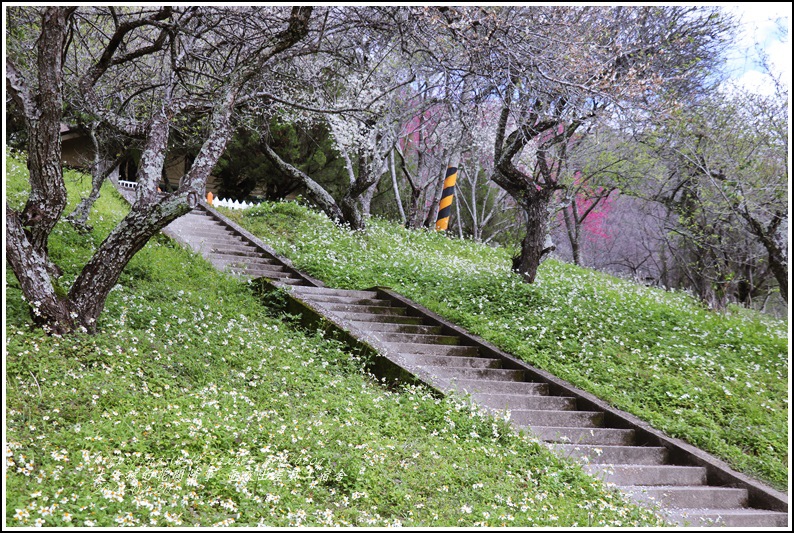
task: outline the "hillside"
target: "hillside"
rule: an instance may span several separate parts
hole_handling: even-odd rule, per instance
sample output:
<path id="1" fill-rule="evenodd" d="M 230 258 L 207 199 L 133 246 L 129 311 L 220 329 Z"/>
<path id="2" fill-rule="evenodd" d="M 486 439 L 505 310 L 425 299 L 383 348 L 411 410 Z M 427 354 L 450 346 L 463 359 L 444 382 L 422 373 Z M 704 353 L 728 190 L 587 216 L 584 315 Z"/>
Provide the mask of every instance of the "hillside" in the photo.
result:
<path id="1" fill-rule="evenodd" d="M 351 232 L 295 203 L 274 203 L 243 211 L 223 211 L 308 272 L 334 287 L 358 289 L 387 285 L 534 365 L 550 371 L 618 407 L 639 416 L 667 434 L 685 440 L 725 460 L 735 468 L 785 491 L 788 477 L 788 386 L 787 323 L 736 307 L 723 314 L 708 311 L 687 294 L 666 292 L 552 260 L 544 262 L 535 285 L 524 284 L 510 269 L 509 251 L 446 237 L 430 231 L 410 231 L 386 221 L 373 219 L 365 232 Z"/>
<path id="2" fill-rule="evenodd" d="M 15 277 L 6 272 L 6 525 L 85 526 L 155 525 L 378 526 L 616 526 L 658 524 L 656 517 L 627 503 L 572 463 L 561 460 L 532 438 L 511 434 L 505 422 L 473 410 L 468 404 L 438 399 L 422 388 L 387 389 L 362 370 L 362 364 L 339 344 L 300 329 L 279 311 L 278 302 L 257 301 L 244 282 L 221 275 L 203 260 L 159 236 L 131 261 L 109 300 L 95 336 L 48 337 L 32 328 Z M 112 188 L 106 186 L 91 221 L 96 232 L 80 236 L 62 221 L 55 230 L 49 246 L 66 271 L 61 283 L 67 287 L 84 261 L 127 208 Z M 8 157 L 6 195 L 12 206 L 20 206 L 26 198 L 24 161 Z M 88 187 L 88 179 L 75 173 L 67 173 L 71 209 Z"/>

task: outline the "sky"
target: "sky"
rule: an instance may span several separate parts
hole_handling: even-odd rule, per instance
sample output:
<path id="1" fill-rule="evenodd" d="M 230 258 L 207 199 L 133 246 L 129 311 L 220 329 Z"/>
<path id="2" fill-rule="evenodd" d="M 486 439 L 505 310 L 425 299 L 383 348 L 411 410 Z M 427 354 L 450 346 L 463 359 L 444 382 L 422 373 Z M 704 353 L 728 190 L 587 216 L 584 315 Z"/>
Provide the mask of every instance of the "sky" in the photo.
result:
<path id="1" fill-rule="evenodd" d="M 742 30 L 738 38 L 738 43 L 730 58 L 729 68 L 734 74 L 734 79 L 737 84 L 755 92 L 766 94 L 771 93 L 772 84 L 757 62 L 756 44 L 759 44 L 768 56 L 775 70 L 787 85 L 791 88 L 792 53 L 790 31 L 792 8 L 791 2 L 780 2 L 776 3 L 756 3 L 722 4 L 728 11 L 740 18 Z M 779 23 L 787 30 L 781 33 Z"/>

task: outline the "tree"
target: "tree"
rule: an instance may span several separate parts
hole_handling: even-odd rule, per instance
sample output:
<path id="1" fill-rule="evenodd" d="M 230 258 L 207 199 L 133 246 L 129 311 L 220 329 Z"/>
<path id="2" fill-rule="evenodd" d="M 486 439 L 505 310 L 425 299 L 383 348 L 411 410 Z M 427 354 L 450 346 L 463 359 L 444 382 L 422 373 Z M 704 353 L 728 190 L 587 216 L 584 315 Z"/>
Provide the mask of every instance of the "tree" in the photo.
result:
<path id="1" fill-rule="evenodd" d="M 308 103 L 300 107 L 301 115 L 296 120 L 319 123 L 330 131 L 335 149 L 345 164 L 347 184 L 339 198 L 335 198 L 323 184 L 285 160 L 270 146 L 265 147 L 267 155 L 280 171 L 301 183 L 309 198 L 334 220 L 348 224 L 354 229 L 364 229 L 377 183 L 388 170 L 390 154 L 396 143 L 407 114 L 403 89 L 415 79 L 413 65 L 405 57 L 410 54 L 406 32 L 394 34 L 391 30 L 400 26 L 406 14 L 403 10 L 387 8 L 351 9 L 348 15 L 358 23 L 355 30 L 336 37 L 321 54 L 301 58 L 299 65 L 302 74 L 313 81 L 302 84 L 300 99 Z"/>
<path id="2" fill-rule="evenodd" d="M 584 136 L 576 135 L 569 144 L 567 160 L 562 167 L 567 175 L 563 177 L 564 189 L 560 191 L 558 219 L 561 217 L 574 264 L 584 265 L 582 236 L 586 234 L 595 246 L 608 240 L 605 220 L 613 204 L 613 200 L 621 191 L 630 192 L 658 172 L 660 166 L 641 145 L 624 132 L 617 131 L 608 124 L 594 122 Z"/>
<path id="3" fill-rule="evenodd" d="M 540 261 L 554 248 L 548 238 L 548 221 L 554 209 L 552 201 L 557 191 L 565 188 L 560 171 L 567 155 L 568 143 L 586 123 L 629 104 L 646 108 L 665 104 L 660 88 L 675 85 L 681 89 L 706 77 L 724 37 L 724 23 L 715 10 L 686 7 L 655 6 L 651 7 L 603 7 L 459 8 L 446 10 L 447 31 L 463 42 L 462 53 L 466 67 L 490 88 L 501 109 L 495 135 L 493 180 L 507 191 L 522 208 L 526 217 L 526 234 L 514 265 L 528 283 L 534 281 Z"/>
<path id="4" fill-rule="evenodd" d="M 677 216 L 670 227 L 679 237 L 679 253 L 699 296 L 712 307 L 723 308 L 731 299 L 747 303 L 763 287 L 765 279 L 771 274 L 779 286 L 781 297 L 787 302 L 788 282 L 788 266 L 784 225 L 787 221 L 788 182 L 787 93 L 769 97 L 736 92 L 699 99 L 697 105 L 687 106 L 670 115 L 646 139 L 667 165 L 668 172 L 655 197 Z"/>
<path id="5" fill-rule="evenodd" d="M 306 52 L 312 7 L 243 9 L 207 7 L 118 8 L 110 7 L 10 7 L 17 18 L 37 19 L 38 34 L 17 36 L 25 41 L 10 47 L 6 65 L 6 87 L 17 105 L 22 109 L 29 138 L 28 153 L 31 192 L 25 208 L 19 213 L 6 205 L 6 250 L 8 261 L 32 307 L 35 321 L 54 333 L 67 333 L 81 327 L 93 332 L 108 295 L 126 264 L 156 232 L 194 207 L 203 195 L 206 179 L 222 153 L 231 131 L 231 117 L 236 107 L 255 86 L 252 82 L 289 56 Z M 67 201 L 61 166 L 60 131 L 64 84 L 64 59 L 73 58 L 79 65 L 80 78 L 67 80 L 82 93 L 85 110 L 104 124 L 143 142 L 136 199 L 128 215 L 110 233 L 80 273 L 66 294 L 56 289 L 60 272 L 47 253 L 47 240 Z M 204 123 L 204 142 L 176 191 L 158 195 L 157 186 L 163 169 L 172 123 L 177 117 L 191 116 Z M 35 62 L 25 51 L 35 49 Z"/>

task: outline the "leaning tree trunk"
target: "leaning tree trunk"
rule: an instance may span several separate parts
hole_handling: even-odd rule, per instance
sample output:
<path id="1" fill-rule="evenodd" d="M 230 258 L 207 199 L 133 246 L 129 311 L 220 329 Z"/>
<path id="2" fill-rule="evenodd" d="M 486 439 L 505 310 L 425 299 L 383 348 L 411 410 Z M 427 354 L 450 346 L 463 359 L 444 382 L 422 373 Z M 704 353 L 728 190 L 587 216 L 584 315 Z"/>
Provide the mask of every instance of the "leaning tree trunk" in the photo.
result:
<path id="1" fill-rule="evenodd" d="M 368 214 L 369 206 L 363 204 L 364 197 L 370 189 L 374 189 L 379 176 L 374 178 L 370 176 L 364 175 L 358 177 L 351 185 L 346 192 L 339 205 L 345 220 L 353 230 L 363 230 L 366 226 L 366 217 Z M 371 195 L 369 199 L 371 202 Z"/>
<path id="2" fill-rule="evenodd" d="M 745 211 L 742 215 L 749 224 L 752 232 L 758 237 L 768 254 L 769 267 L 779 285 L 780 295 L 787 304 L 788 300 L 788 265 L 787 256 L 785 248 L 785 238 L 779 229 L 784 219 L 782 213 L 775 213 L 772 219 L 766 227 Z"/>
<path id="3" fill-rule="evenodd" d="M 92 186 L 91 191 L 87 197 L 82 198 L 76 208 L 67 216 L 67 220 L 79 231 L 84 232 L 90 232 L 93 228 L 86 223 L 95 202 L 99 199 L 101 188 L 104 182 L 120 165 L 126 155 L 126 151 L 114 161 L 105 159 L 102 155 L 101 147 L 96 134 L 96 124 L 92 124 L 89 129 L 89 135 L 92 142 L 94 153 L 94 160 L 91 166 Z"/>
<path id="4" fill-rule="evenodd" d="M 574 264 L 581 266 L 581 223 L 578 218 L 578 215 L 575 204 L 575 200 L 573 200 L 570 208 L 572 212 L 569 212 L 567 207 L 564 207 L 562 211 L 567 234 L 571 247 Z"/>
<path id="5" fill-rule="evenodd" d="M 527 192 L 524 201 L 524 211 L 526 215 L 526 235 L 522 241 L 520 254 L 513 258 L 513 270 L 521 275 L 527 283 L 534 283 L 539 265 L 542 261 L 555 247 L 548 242 L 549 212 L 549 205 L 553 195 L 553 190 L 542 189 L 533 193 Z"/>
<path id="6" fill-rule="evenodd" d="M 62 116 L 63 58 L 69 19 L 75 8 L 47 7 L 42 11 L 40 36 L 37 42 L 37 80 L 26 79 L 11 59 L 6 59 L 6 84 L 9 94 L 23 111 L 28 132 L 28 161 L 30 193 L 23 211 L 19 213 L 6 205 L 6 250 L 7 260 L 20 283 L 21 289 L 31 307 L 32 317 L 36 325 L 47 326 L 54 334 L 71 331 L 72 314 L 57 280 L 62 271 L 49 259 L 48 248 L 49 236 L 64 210 L 67 198 L 61 163 L 60 121 Z"/>
<path id="7" fill-rule="evenodd" d="M 79 325 L 92 332 L 96 330 L 96 322 L 103 309 L 107 298 L 111 290 L 116 284 L 124 268 L 132 258 L 154 235 L 171 222 L 194 208 L 199 201 L 200 195 L 192 189 L 169 195 L 154 203 L 136 202 L 126 217 L 116 226 L 84 268 L 69 292 L 69 300 L 78 317 Z"/>
<path id="8" fill-rule="evenodd" d="M 29 303 L 34 324 L 44 328 L 52 333 L 61 334 L 68 333 L 74 329 L 74 319 L 65 294 L 54 280 L 49 271 L 47 256 L 40 253 L 27 238 L 20 214 L 6 207 L 6 258 L 12 270 L 16 274 L 22 291 Z"/>
<path id="9" fill-rule="evenodd" d="M 768 255 L 770 267 L 776 280 L 779 284 L 780 294 L 783 300 L 787 303 L 788 301 L 788 262 L 782 247 L 774 245 L 768 247 Z"/>
<path id="10" fill-rule="evenodd" d="M 271 146 L 266 143 L 263 145 L 266 155 L 273 164 L 287 177 L 302 185 L 310 200 L 314 202 L 328 217 L 336 222 L 342 222 L 345 217 L 344 213 L 331 195 L 318 183 L 305 173 L 296 167 L 285 161 L 273 150 Z"/>

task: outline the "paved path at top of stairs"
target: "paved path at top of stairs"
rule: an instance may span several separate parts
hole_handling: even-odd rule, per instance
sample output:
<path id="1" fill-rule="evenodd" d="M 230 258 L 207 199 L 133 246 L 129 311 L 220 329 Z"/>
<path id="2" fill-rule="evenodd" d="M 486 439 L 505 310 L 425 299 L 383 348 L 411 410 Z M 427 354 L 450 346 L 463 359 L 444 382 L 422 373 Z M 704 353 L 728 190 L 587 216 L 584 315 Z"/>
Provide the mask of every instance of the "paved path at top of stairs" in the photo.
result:
<path id="1" fill-rule="evenodd" d="M 431 386 L 445 393 L 466 393 L 475 402 L 495 412 L 509 410 L 511 423 L 516 427 L 530 430 L 559 453 L 580 460 L 585 469 L 641 502 L 654 502 L 671 523 L 698 526 L 710 525 L 738 527 L 788 527 L 787 500 L 769 506 L 757 483 L 730 482 L 747 478 L 731 471 L 728 483 L 702 460 L 703 452 L 695 459 L 670 444 L 674 439 L 657 439 L 652 431 L 625 423 L 625 418 L 613 417 L 614 410 L 593 408 L 592 402 L 586 401 L 587 393 L 566 393 L 556 378 L 552 381 L 537 378 L 542 373 L 494 349 L 485 349 L 482 341 L 400 296 L 384 289 L 361 291 L 331 289 L 294 269 L 255 238 L 210 210 L 199 208 L 179 220 L 177 226 L 168 228 L 181 240 L 201 253 L 218 268 L 236 275 L 266 278 L 285 289 L 306 309 L 310 309 L 374 348 L 382 355 Z"/>

